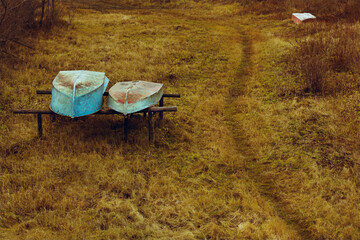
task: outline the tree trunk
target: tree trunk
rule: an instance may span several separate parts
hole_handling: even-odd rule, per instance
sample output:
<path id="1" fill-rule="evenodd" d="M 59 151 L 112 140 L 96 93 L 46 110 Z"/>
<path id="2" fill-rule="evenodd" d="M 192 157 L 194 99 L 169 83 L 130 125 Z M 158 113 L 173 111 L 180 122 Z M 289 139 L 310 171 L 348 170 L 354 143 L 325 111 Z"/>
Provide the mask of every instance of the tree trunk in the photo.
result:
<path id="1" fill-rule="evenodd" d="M 39 23 L 41 27 L 42 25 L 44 16 L 45 8 L 45 0 L 42 0 L 41 7 L 41 13 L 40 22 Z"/>
<path id="2" fill-rule="evenodd" d="M 51 13 L 52 17 L 53 22 L 55 18 L 55 0 L 52 0 L 52 15 Z"/>
<path id="3" fill-rule="evenodd" d="M 47 11 L 46 18 L 47 23 L 48 25 L 50 20 L 51 22 L 50 9 L 50 0 L 47 0 L 47 6 L 48 4 L 47 9 Z"/>
<path id="4" fill-rule="evenodd" d="M 0 14 L 0 18 L 1 16 L 0 22 L 0 26 L 5 18 L 7 9 L 7 4 L 6 0 L 1 0 L 1 3 L 4 8 L 4 12 L 2 13 L 2 17 L 1 15 L 1 11 Z"/>

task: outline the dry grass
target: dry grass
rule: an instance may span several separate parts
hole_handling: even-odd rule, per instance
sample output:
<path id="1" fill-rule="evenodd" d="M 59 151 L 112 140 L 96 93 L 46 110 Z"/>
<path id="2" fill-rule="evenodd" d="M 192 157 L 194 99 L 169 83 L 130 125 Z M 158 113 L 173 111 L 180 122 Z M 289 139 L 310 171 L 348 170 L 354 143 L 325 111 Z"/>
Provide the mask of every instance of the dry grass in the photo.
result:
<path id="1" fill-rule="evenodd" d="M 237 1 L 241 3 L 245 6 L 244 7 L 247 12 L 251 12 L 257 14 L 269 14 L 278 19 L 285 19 L 289 17 L 291 13 L 298 12 L 309 12 L 315 15 L 318 19 L 323 20 L 330 21 L 334 22 L 340 19 L 345 20 L 351 22 L 355 22 L 359 20 L 359 6 L 360 2 L 357 0 L 330 0 L 325 2 L 322 0 L 310 0 L 306 1 L 300 0 L 271 0 L 261 1 L 253 0 L 241 1 Z"/>
<path id="2" fill-rule="evenodd" d="M 282 220 L 249 180 L 244 172 L 244 156 L 238 151 L 224 113 L 229 87 L 241 62 L 242 48 L 241 35 L 237 29 L 237 20 L 214 22 L 210 18 L 215 18 L 226 9 L 225 14 L 230 14 L 225 5 L 218 8 L 191 10 L 154 11 L 146 10 L 118 11 L 103 14 L 87 10 L 79 10 L 73 21 L 73 28 L 54 30 L 50 38 L 44 36 L 39 39 L 37 51 L 32 53 L 21 52 L 27 60 L 27 64 L 2 65 L 3 107 L 1 137 L 2 154 L 1 203 L 1 226 L 4 238 L 13 239 L 210 239 L 272 238 L 295 239 L 299 236 Z M 51 88 L 51 81 L 60 69 L 82 69 L 105 71 L 111 82 L 140 79 L 164 83 L 167 92 L 182 93 L 182 100 L 167 102 L 179 106 L 179 113 L 167 115 L 161 129 L 157 129 L 156 147 L 148 146 L 146 138 L 146 128 L 142 119 L 132 119 L 128 145 L 121 141 L 122 118 L 91 116 L 75 122 L 59 117 L 55 123 L 45 120 L 45 139 L 37 140 L 34 117 L 10 115 L 10 110 L 16 108 L 46 108 L 49 103 L 49 97 L 34 96 L 35 88 Z"/>
<path id="3" fill-rule="evenodd" d="M 1 83 L 0 141 L 1 153 L 0 218 L 1 238 L 6 239 L 358 239 L 360 234 L 359 183 L 359 111 L 360 95 L 356 92 L 328 97 L 308 96 L 297 94 L 302 85 L 297 78 L 287 72 L 281 57 L 291 50 L 290 33 L 304 31 L 299 35 L 307 35 L 306 29 L 294 27 L 290 20 L 277 21 L 265 16 L 239 14 L 244 8 L 239 4 L 218 4 L 185 2 L 168 9 L 93 9 L 77 9 L 69 28 L 55 29 L 51 35 L 38 36 L 36 51 L 15 49 L 27 62 L 1 62 Z M 52 80 L 59 70 L 83 69 L 106 72 L 111 85 L 119 81 L 139 79 L 164 83 L 166 92 L 182 94 L 182 99 L 169 101 L 165 104 L 179 106 L 177 114 L 166 114 L 161 127 L 156 129 L 156 146 L 149 146 L 146 137 L 146 123 L 139 117 L 132 118 L 130 123 L 129 144 L 121 140 L 123 119 L 115 116 L 88 116 L 75 122 L 61 116 L 52 124 L 48 118 L 44 120 L 44 139 L 36 139 L 35 117 L 12 115 L 11 108 L 47 108 L 50 96 L 36 96 L 34 90 L 50 88 Z"/>
<path id="4" fill-rule="evenodd" d="M 249 166 L 252 176 L 257 178 L 259 188 L 275 202 L 288 219 L 295 222 L 302 227 L 302 235 L 304 239 L 357 239 L 360 235 L 359 228 L 360 224 L 359 213 L 359 173 L 358 128 L 355 127 L 359 117 L 357 104 L 358 98 L 358 91 L 352 94 L 348 91 L 333 96 L 321 97 L 299 94 L 302 85 L 298 76 L 289 75 L 285 70 L 290 62 L 282 62 L 282 55 L 291 54 L 294 49 L 287 38 L 278 33 L 282 27 L 261 22 L 266 28 L 266 39 L 254 45 L 257 52 L 254 62 L 254 68 L 257 72 L 248 88 L 250 92 L 247 114 L 238 115 L 238 121 L 252 131 L 245 132 L 251 146 L 257 146 L 256 156 Z M 342 71 L 343 81 L 355 85 L 359 78 L 349 72 Z M 288 28 L 289 19 L 281 23 Z M 299 27 L 299 31 L 307 31 L 306 27 Z M 333 74 L 337 74 L 334 68 Z M 323 55 L 319 55 L 320 60 Z"/>
<path id="5" fill-rule="evenodd" d="M 359 82 L 356 80 L 359 74 L 360 58 L 359 53 L 360 49 L 360 45 L 358 40 L 360 35 L 359 33 L 360 29 L 358 24 L 343 24 L 330 25 L 326 27 L 322 24 L 314 23 L 309 26 L 307 31 L 316 33 L 315 35 L 298 41 L 295 47 L 289 51 L 288 56 L 284 58 L 291 72 L 302 81 L 304 91 L 315 93 L 332 94 L 347 93 L 359 89 Z"/>

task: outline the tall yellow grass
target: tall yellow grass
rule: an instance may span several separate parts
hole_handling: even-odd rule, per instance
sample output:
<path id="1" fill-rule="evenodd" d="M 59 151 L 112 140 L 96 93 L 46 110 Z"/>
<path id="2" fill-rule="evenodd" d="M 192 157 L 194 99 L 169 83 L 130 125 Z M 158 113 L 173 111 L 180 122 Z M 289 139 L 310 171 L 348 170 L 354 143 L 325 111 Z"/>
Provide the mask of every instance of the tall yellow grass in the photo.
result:
<path id="1" fill-rule="evenodd" d="M 360 220 L 357 216 L 359 212 L 359 183 L 357 179 L 359 174 L 358 141 L 358 128 L 354 126 L 358 120 L 357 104 L 358 94 L 356 90 L 349 91 L 343 86 L 332 93 L 342 93 L 329 96 L 319 96 L 302 92 L 301 84 L 303 75 L 295 77 L 287 72 L 288 65 L 294 67 L 294 62 L 283 62 L 283 55 L 294 54 L 295 49 L 292 43 L 295 39 L 288 33 L 293 31 L 294 36 L 304 36 L 304 42 L 308 37 L 309 29 L 314 26 L 296 26 L 289 20 L 280 21 L 268 20 L 266 30 L 265 38 L 255 44 L 254 48 L 259 53 L 254 56 L 254 68 L 257 72 L 249 86 L 250 93 L 249 106 L 246 114 L 238 115 L 238 121 L 252 131 L 243 132 L 250 141 L 250 146 L 257 146 L 258 151 L 254 160 L 249 166 L 249 172 L 256 180 L 260 189 L 275 203 L 276 208 L 284 212 L 287 218 L 301 226 L 300 232 L 304 239 L 359 239 Z M 359 76 L 345 70 L 340 73 L 330 68 L 333 74 L 341 74 L 342 81 L 356 85 Z M 331 32 L 340 27 L 329 24 L 327 30 Z M 340 41 L 334 33 L 332 39 L 329 35 L 329 41 Z M 318 59 L 325 55 L 313 55 L 313 59 Z M 257 25 L 265 24 L 264 20 L 260 20 Z M 328 82 L 332 81 L 324 76 L 324 81 Z M 341 29 L 350 27 L 346 23 Z M 314 66 L 313 71 L 321 71 Z M 342 46 L 343 50 L 350 45 Z M 296 56 L 300 57 L 300 51 Z"/>

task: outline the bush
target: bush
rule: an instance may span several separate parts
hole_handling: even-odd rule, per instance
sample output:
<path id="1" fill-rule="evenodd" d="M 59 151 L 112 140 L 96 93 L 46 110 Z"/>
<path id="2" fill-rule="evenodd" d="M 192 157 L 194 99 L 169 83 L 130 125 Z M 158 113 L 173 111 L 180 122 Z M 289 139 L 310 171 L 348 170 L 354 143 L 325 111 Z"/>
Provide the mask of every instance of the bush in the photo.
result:
<path id="1" fill-rule="evenodd" d="M 9 42 L 20 44 L 20 40 L 25 38 L 32 30 L 41 26 L 45 27 L 50 27 L 58 18 L 57 12 L 55 8 L 55 0 L 0 0 L 0 51 L 11 55 L 6 49 Z"/>
<path id="2" fill-rule="evenodd" d="M 359 89 L 359 84 L 354 81 L 354 77 L 350 77 L 349 74 L 353 76 L 359 74 L 360 60 L 360 41 L 358 40 L 360 36 L 360 24 L 351 25 L 343 24 L 341 25 L 336 25 L 328 31 L 320 32 L 309 38 L 297 42 L 295 46 L 289 54 L 286 59 L 288 66 L 292 73 L 298 75 L 303 83 L 305 92 L 309 91 L 313 93 L 332 94 L 343 92 L 354 89 Z"/>
<path id="3" fill-rule="evenodd" d="M 38 6 L 38 2 L 34 0 L 23 1 L 21 0 L 0 0 L 1 7 L 0 8 L 0 40 L 3 44 L 7 40 L 16 38 L 20 35 L 23 34 L 23 30 L 34 26 L 35 22 L 35 18 L 36 16 L 35 12 Z"/>
<path id="4" fill-rule="evenodd" d="M 292 13 L 297 12 L 309 12 L 314 14 L 318 19 L 329 20 L 345 19 L 353 22 L 360 19 L 360 0 L 305 0 L 254 0 L 236 0 L 247 7 L 245 8 L 249 11 L 264 14 L 276 14 L 280 16 L 287 17 Z"/>

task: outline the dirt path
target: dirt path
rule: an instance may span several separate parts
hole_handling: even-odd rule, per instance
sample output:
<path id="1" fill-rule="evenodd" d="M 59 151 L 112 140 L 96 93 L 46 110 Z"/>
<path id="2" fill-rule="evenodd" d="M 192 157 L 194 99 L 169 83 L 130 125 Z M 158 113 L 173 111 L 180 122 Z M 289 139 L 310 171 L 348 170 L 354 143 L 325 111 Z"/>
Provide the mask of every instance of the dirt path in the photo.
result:
<path id="1" fill-rule="evenodd" d="M 252 38 L 250 34 L 239 27 L 239 32 L 242 36 L 243 56 L 238 68 L 238 71 L 229 89 L 229 94 L 227 98 L 226 117 L 228 123 L 232 130 L 234 139 L 236 143 L 238 153 L 246 158 L 249 163 L 254 157 L 254 153 L 255 149 L 251 149 L 250 145 L 245 137 L 244 131 L 246 131 L 238 122 L 234 116 L 239 113 L 239 106 L 246 104 L 247 90 L 247 85 L 255 73 L 253 66 L 253 59 L 254 55 Z M 273 208 L 277 216 L 281 217 L 284 222 L 286 222 L 290 229 L 294 230 L 296 232 L 300 239 L 310 239 L 310 233 L 295 219 L 289 217 L 282 205 L 282 204 L 276 196 L 267 192 L 269 192 L 268 188 L 272 183 L 258 177 L 259 170 L 255 167 L 248 164 L 245 165 L 247 176 L 253 180 L 259 192 L 269 203 Z M 262 169 L 265 166 L 257 166 Z"/>
<path id="2" fill-rule="evenodd" d="M 236 30 L 233 37 L 239 38 L 239 43 L 242 47 L 242 56 L 239 56 L 240 62 L 235 73 L 227 89 L 226 103 L 224 106 L 225 123 L 232 133 L 235 145 L 233 150 L 238 158 L 245 158 L 247 163 L 254 159 L 256 150 L 251 145 L 246 137 L 244 126 L 238 120 L 236 115 L 242 114 L 246 114 L 249 97 L 248 86 L 256 72 L 253 61 L 255 56 L 253 38 L 252 34 L 245 26 L 241 26 L 238 22 L 226 17 L 217 19 L 218 20 L 199 16 L 188 16 L 168 11 L 166 13 L 182 18 L 186 18 L 195 19 L 209 25 L 213 22 L 213 26 L 219 26 L 232 28 Z M 271 207 L 277 216 L 284 222 L 291 231 L 295 232 L 296 239 L 309 239 L 309 233 L 300 223 L 288 216 L 281 203 L 274 195 L 269 195 L 265 189 L 270 183 L 266 182 L 266 179 L 259 179 L 258 171 L 248 164 L 244 164 L 245 171 L 241 173 L 246 175 L 245 178 L 249 179 L 256 186 L 256 190 Z M 207 90 L 206 86 L 203 90 L 203 95 Z"/>
<path id="3" fill-rule="evenodd" d="M 240 30 L 240 34 L 242 37 L 241 41 L 243 48 L 243 55 L 235 77 L 234 78 L 229 88 L 229 93 L 227 97 L 226 114 L 226 118 L 228 123 L 231 127 L 236 144 L 239 152 L 246 155 L 250 154 L 245 150 L 250 148 L 246 146 L 246 142 L 242 134 L 243 130 L 233 117 L 239 112 L 239 105 L 245 104 L 243 99 L 246 95 L 246 86 L 248 82 L 251 75 L 252 67 L 251 59 L 252 53 L 252 45 L 250 37 L 245 31 Z"/>

